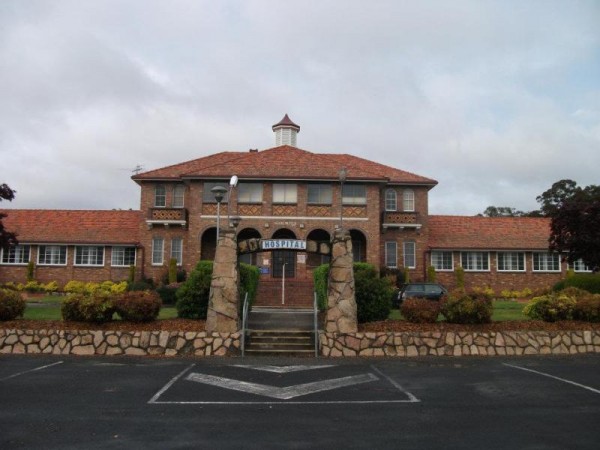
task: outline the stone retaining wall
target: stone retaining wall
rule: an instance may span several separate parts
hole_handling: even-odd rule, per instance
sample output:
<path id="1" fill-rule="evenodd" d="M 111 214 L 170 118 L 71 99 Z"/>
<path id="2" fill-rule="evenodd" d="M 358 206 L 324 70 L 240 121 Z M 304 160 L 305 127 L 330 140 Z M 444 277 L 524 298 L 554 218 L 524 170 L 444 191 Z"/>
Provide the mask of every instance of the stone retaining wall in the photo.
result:
<path id="1" fill-rule="evenodd" d="M 471 332 L 416 332 L 412 333 L 374 332 L 343 334 L 320 332 L 320 354 L 327 357 L 354 356 L 395 356 L 404 357 L 433 355 L 438 356 L 459 356 L 474 355 L 485 356 L 510 355 L 574 354 L 600 352 L 600 330 L 592 331 L 563 331 L 549 332 L 541 331 Z"/>
<path id="2" fill-rule="evenodd" d="M 164 331 L 139 331 L 135 332 L 117 331 L 71 330 L 36 330 L 0 329 L 0 353 L 27 354 L 122 355 L 204 356 L 240 355 L 240 333 L 219 333 Z"/>

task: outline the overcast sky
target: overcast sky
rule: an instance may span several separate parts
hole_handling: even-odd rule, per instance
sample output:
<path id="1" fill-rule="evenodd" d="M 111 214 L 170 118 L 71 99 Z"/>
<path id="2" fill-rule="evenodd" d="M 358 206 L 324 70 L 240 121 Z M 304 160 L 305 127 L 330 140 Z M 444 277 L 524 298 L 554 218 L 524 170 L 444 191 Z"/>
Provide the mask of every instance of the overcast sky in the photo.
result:
<path id="1" fill-rule="evenodd" d="M 287 113 L 301 128 L 297 146 L 315 153 L 350 153 L 440 181 L 430 194 L 430 213 L 476 215 L 490 205 L 537 209 L 536 197 L 560 179 L 571 178 L 581 185 L 600 184 L 600 1 L 351 1 L 111 1 L 105 0 L 43 1 L 1 0 L 0 7 L 0 179 L 18 192 L 14 202 L 1 202 L 0 207 L 82 209 L 139 208 L 139 187 L 129 178 L 137 164 L 149 170 L 228 150 L 265 149 L 276 145 L 271 127 Z"/>

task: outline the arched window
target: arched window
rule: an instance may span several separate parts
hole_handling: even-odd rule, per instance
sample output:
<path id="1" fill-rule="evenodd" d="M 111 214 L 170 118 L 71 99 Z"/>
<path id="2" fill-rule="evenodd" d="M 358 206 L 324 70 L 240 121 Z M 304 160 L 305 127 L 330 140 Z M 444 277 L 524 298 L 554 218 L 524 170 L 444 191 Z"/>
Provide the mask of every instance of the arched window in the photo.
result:
<path id="1" fill-rule="evenodd" d="M 385 193 L 385 210 L 388 211 L 396 211 L 397 209 L 397 195 L 395 190 L 393 189 L 387 189 Z"/>
<path id="2" fill-rule="evenodd" d="M 409 212 L 415 211 L 415 204 L 414 191 L 412 190 L 404 190 L 403 195 L 403 210 Z"/>

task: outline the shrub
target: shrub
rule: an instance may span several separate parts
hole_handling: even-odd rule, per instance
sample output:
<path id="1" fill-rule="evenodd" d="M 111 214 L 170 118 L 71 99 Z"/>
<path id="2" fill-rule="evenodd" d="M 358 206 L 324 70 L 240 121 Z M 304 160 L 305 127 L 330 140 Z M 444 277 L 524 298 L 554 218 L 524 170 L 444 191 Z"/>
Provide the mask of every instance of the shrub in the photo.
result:
<path id="1" fill-rule="evenodd" d="M 5 289 L 0 289 L 0 320 L 13 320 L 22 316 L 25 310 L 26 304 L 25 300 L 22 297 L 17 291 Z"/>
<path id="2" fill-rule="evenodd" d="M 178 317 L 190 319 L 206 319 L 213 266 L 213 261 L 199 261 L 186 282 L 183 283 L 176 293 L 177 299 L 176 306 Z"/>
<path id="3" fill-rule="evenodd" d="M 432 282 L 432 283 L 436 282 L 436 272 L 435 267 L 431 266 L 428 266 L 427 269 L 427 282 Z"/>
<path id="4" fill-rule="evenodd" d="M 154 289 L 154 282 L 150 279 L 146 279 L 144 280 L 140 280 L 132 282 L 133 283 L 128 282 L 127 290 L 132 291 L 141 291 L 150 290 Z"/>
<path id="5" fill-rule="evenodd" d="M 254 302 L 260 277 L 260 272 L 258 267 L 244 263 L 240 263 L 239 269 L 240 273 L 241 298 L 240 307 L 241 309 L 243 306 L 243 302 L 244 294 L 247 293 L 248 295 L 248 301 L 251 306 Z"/>
<path id="6" fill-rule="evenodd" d="M 391 308 L 391 297 L 393 289 L 390 279 L 377 277 L 377 272 L 372 265 L 372 270 L 365 267 L 355 272 L 355 292 L 357 307 L 357 319 L 359 323 L 384 320 L 388 318 Z"/>
<path id="7" fill-rule="evenodd" d="M 399 287 L 402 285 L 404 278 L 404 272 L 397 268 L 382 267 L 380 271 L 380 276 L 383 277 L 389 278 L 393 286 Z"/>
<path id="8" fill-rule="evenodd" d="M 524 314 L 535 320 L 542 320 L 548 322 L 553 322 L 561 320 L 568 320 L 572 319 L 573 310 L 576 303 L 574 298 L 564 294 L 558 293 L 552 293 L 547 295 L 532 298 L 528 303 L 523 310 Z"/>
<path id="9" fill-rule="evenodd" d="M 82 321 L 96 323 L 102 323 L 110 321 L 115 311 L 111 295 L 101 291 L 98 291 L 88 295 L 79 293 L 71 295 L 64 300 L 61 306 L 61 312 L 64 320 Z"/>
<path id="10" fill-rule="evenodd" d="M 553 288 L 554 291 L 560 291 L 567 287 L 576 287 L 595 294 L 600 294 L 600 273 L 575 273 L 555 284 Z"/>
<path id="11" fill-rule="evenodd" d="M 177 259 L 172 257 L 169 261 L 168 276 L 168 284 L 174 283 L 177 282 Z"/>
<path id="12" fill-rule="evenodd" d="M 588 295 L 583 295 L 577 298 L 573 311 L 573 319 L 590 322 L 600 322 L 600 294 L 586 294 Z"/>
<path id="13" fill-rule="evenodd" d="M 47 293 L 53 293 L 58 291 L 59 287 L 57 282 L 56 281 L 52 281 L 42 286 L 44 291 Z"/>
<path id="14" fill-rule="evenodd" d="M 114 302 L 114 306 L 117 313 L 123 320 L 134 322 L 149 322 L 154 320 L 158 317 L 162 303 L 160 296 L 156 291 L 130 291 L 122 293 L 115 298 Z"/>
<path id="15" fill-rule="evenodd" d="M 490 299 L 493 299 L 495 296 L 495 292 L 492 287 L 486 286 L 482 286 L 484 287 L 474 287 L 472 290 L 473 293 L 478 294 L 484 295 Z"/>
<path id="16" fill-rule="evenodd" d="M 114 294 L 119 294 L 127 291 L 128 289 L 128 285 L 127 281 L 123 281 L 118 283 L 113 283 L 110 287 L 110 292 Z"/>
<path id="17" fill-rule="evenodd" d="M 30 281 L 29 281 L 23 286 L 23 290 L 33 293 L 42 292 L 44 291 L 43 285 L 34 280 Z"/>
<path id="18" fill-rule="evenodd" d="M 80 300 L 84 295 L 77 293 L 68 295 L 61 303 L 61 313 L 63 321 L 84 321 L 81 312 L 80 314 L 79 305 Z"/>
<path id="19" fill-rule="evenodd" d="M 34 261 L 29 261 L 27 265 L 27 278 L 26 278 L 28 282 L 30 281 L 34 281 L 34 277 L 35 265 Z"/>
<path id="20" fill-rule="evenodd" d="M 318 309 L 322 311 L 328 308 L 328 303 L 327 294 L 328 286 L 328 282 L 329 264 L 322 264 L 313 270 L 313 279 L 315 292 L 317 293 L 317 299 Z"/>
<path id="21" fill-rule="evenodd" d="M 134 265 L 130 265 L 128 271 L 128 277 L 127 282 L 128 284 L 132 284 L 135 280 L 135 271 L 136 273 L 135 267 Z"/>
<path id="22" fill-rule="evenodd" d="M 439 302 L 420 298 L 407 298 L 402 304 L 400 310 L 404 318 L 411 323 L 435 323 L 440 312 L 441 306 Z"/>
<path id="23" fill-rule="evenodd" d="M 491 300 L 487 295 L 473 292 L 469 294 L 462 289 L 457 289 L 441 300 L 441 313 L 449 323 L 468 324 L 475 324 L 490 323 L 493 310 L 493 306 Z"/>
<path id="24" fill-rule="evenodd" d="M 464 268 L 459 266 L 455 268 L 455 270 L 456 284 L 458 289 L 464 289 Z"/>
<path id="25" fill-rule="evenodd" d="M 163 305 L 175 305 L 177 300 L 176 293 L 181 284 L 176 284 L 170 285 L 165 285 L 160 287 L 155 290 L 160 297 Z M 133 292 L 141 292 L 139 291 L 130 291 Z"/>
<path id="26" fill-rule="evenodd" d="M 85 292 L 85 283 L 84 283 L 80 281 L 71 280 L 65 285 L 63 289 L 65 293 L 81 293 Z"/>

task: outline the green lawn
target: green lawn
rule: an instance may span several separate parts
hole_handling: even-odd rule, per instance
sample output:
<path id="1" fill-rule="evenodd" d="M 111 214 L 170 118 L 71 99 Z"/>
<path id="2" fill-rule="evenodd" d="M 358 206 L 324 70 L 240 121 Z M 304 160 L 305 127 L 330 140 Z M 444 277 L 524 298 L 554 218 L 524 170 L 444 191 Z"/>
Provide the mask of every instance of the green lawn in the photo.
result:
<path id="1" fill-rule="evenodd" d="M 512 301 L 502 301 L 498 300 L 493 302 L 494 309 L 492 317 L 492 321 L 496 322 L 507 321 L 523 321 L 530 319 L 521 312 L 526 304 Z M 399 310 L 397 309 L 392 309 L 388 319 L 395 320 L 404 320 Z"/>
<path id="2" fill-rule="evenodd" d="M 36 306 L 28 305 L 25 310 L 24 316 L 23 318 L 27 320 L 62 320 L 60 307 L 60 303 L 53 304 L 49 304 L 41 306 Z M 166 306 L 161 308 L 158 319 L 172 319 L 177 317 L 177 312 L 175 306 Z M 119 320 L 116 314 L 114 319 Z"/>

